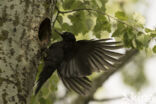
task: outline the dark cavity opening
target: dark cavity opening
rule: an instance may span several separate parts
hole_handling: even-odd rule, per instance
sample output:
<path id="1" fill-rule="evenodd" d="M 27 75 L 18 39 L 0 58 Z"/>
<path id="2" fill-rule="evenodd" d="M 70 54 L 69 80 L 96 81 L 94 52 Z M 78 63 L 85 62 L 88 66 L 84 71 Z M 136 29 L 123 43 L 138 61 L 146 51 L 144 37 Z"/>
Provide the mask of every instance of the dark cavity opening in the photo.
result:
<path id="1" fill-rule="evenodd" d="M 51 22 L 49 18 L 45 18 L 41 23 L 39 27 L 39 29 L 38 36 L 40 41 L 43 42 L 43 41 L 48 42 L 49 39 L 50 41 L 51 31 Z"/>

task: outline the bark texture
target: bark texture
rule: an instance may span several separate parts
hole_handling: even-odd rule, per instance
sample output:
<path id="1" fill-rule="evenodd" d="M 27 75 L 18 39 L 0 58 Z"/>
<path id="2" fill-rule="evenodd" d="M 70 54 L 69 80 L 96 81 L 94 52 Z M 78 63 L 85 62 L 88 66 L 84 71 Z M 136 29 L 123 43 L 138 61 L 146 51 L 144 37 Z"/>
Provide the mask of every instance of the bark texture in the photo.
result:
<path id="1" fill-rule="evenodd" d="M 34 85 L 35 77 L 37 72 L 39 61 L 38 52 L 39 54 L 40 46 L 40 42 L 38 38 L 38 32 L 39 26 L 41 22 L 44 18 L 48 18 L 52 19 L 54 9 L 56 2 L 56 0 L 0 0 L 0 104 L 29 104 L 29 100 Z"/>

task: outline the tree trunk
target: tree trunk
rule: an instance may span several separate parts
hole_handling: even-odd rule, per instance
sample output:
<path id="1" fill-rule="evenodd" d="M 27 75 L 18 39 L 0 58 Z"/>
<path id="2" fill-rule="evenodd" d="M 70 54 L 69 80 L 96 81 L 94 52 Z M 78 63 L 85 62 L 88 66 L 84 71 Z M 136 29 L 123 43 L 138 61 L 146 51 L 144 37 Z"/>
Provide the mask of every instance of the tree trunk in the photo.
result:
<path id="1" fill-rule="evenodd" d="M 45 19 L 46 18 L 50 18 L 50 20 L 53 16 L 53 12 L 55 8 L 56 0 L 0 0 L 0 104 L 29 104 L 29 99 L 32 92 L 38 67 L 39 62 L 39 58 L 38 55 L 41 47 L 40 46 L 40 41 L 38 38 L 38 31 L 41 21 Z"/>

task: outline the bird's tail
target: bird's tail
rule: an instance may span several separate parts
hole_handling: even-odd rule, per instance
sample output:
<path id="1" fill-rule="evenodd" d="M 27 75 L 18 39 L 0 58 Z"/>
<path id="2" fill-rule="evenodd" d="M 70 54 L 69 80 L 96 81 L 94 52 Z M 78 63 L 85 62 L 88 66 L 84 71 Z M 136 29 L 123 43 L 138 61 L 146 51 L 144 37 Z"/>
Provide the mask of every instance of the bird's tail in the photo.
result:
<path id="1" fill-rule="evenodd" d="M 63 83 L 66 87 L 66 89 L 67 87 L 70 91 L 71 89 L 81 95 L 88 95 L 91 88 L 91 81 L 86 77 L 63 77 L 58 70 L 58 74 L 61 79 Z"/>
<path id="2" fill-rule="evenodd" d="M 39 76 L 39 78 L 36 83 L 35 86 L 36 90 L 35 88 L 35 95 L 36 95 L 43 85 L 53 73 L 55 70 L 55 68 L 51 68 L 50 66 L 44 66 L 43 70 L 42 71 Z"/>

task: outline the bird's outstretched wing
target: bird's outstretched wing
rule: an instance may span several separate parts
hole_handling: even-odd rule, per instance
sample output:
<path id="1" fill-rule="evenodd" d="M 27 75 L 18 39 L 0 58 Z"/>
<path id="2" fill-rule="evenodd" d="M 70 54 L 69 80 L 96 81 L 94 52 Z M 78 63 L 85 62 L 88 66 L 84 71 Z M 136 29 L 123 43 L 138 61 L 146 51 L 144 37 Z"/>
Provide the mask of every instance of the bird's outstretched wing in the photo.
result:
<path id="1" fill-rule="evenodd" d="M 108 39 L 94 40 L 83 40 L 77 41 L 77 42 L 73 50 L 69 50 L 71 51 L 67 53 L 69 54 L 66 54 L 64 59 L 61 64 L 59 70 L 58 70 L 62 76 L 67 77 L 82 77 L 82 78 L 86 76 L 91 74 L 93 72 L 103 70 L 113 69 L 115 68 L 114 63 L 118 63 L 119 62 L 118 58 L 122 56 L 123 54 L 115 52 L 114 51 L 114 50 L 119 49 L 123 47 L 124 46 L 120 45 L 120 42 L 117 42 L 107 41 L 112 39 L 109 38 Z"/>

